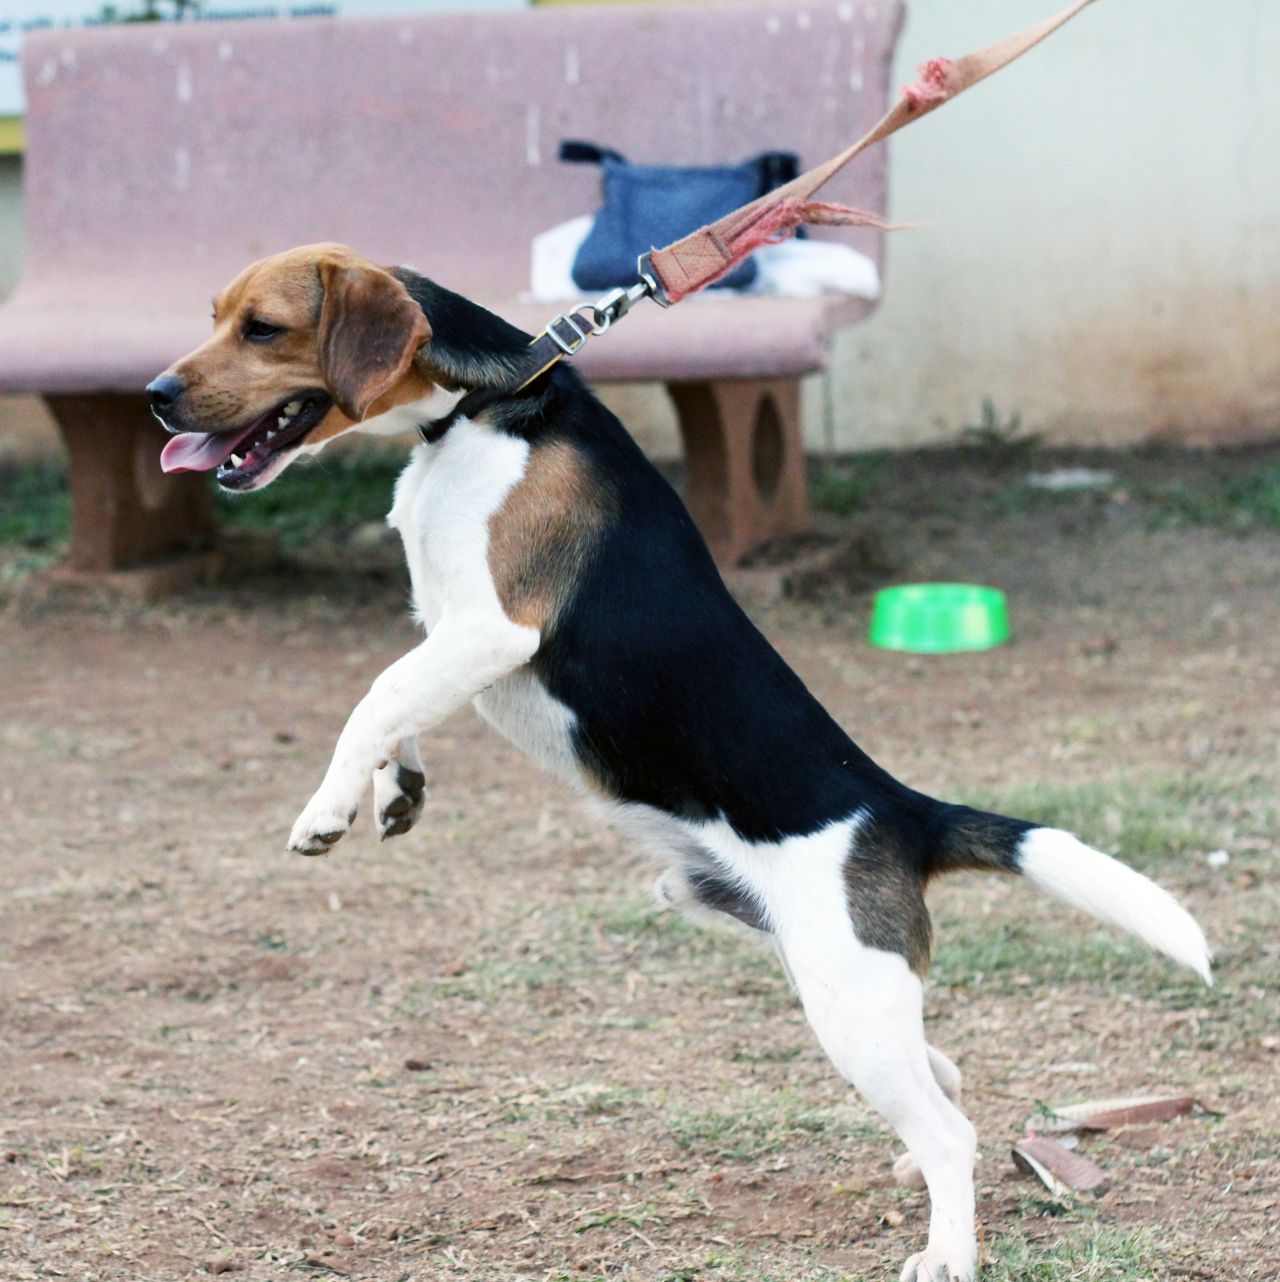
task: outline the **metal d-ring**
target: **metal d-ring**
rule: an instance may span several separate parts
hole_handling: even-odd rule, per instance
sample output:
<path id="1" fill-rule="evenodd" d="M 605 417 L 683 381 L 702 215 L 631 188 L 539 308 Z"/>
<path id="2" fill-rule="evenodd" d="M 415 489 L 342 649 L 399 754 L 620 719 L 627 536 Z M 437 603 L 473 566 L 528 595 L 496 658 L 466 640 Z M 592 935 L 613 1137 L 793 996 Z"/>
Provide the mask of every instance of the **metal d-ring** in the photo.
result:
<path id="1" fill-rule="evenodd" d="M 560 313 L 546 327 L 546 333 L 565 355 L 573 356 L 583 346 L 592 331 L 584 328 L 576 318 L 577 312 L 582 309 L 577 309 L 572 313 Z M 562 323 L 571 330 L 575 337 L 571 339 L 562 338 L 556 329 Z"/>
<path id="2" fill-rule="evenodd" d="M 654 294 L 651 279 L 645 278 L 628 287 L 619 287 L 610 291 L 593 304 L 581 304 L 568 313 L 562 313 L 553 318 L 546 328 L 546 332 L 563 353 L 571 356 L 581 349 L 588 337 L 605 333 L 615 321 L 625 316 L 636 301 Z M 563 338 L 555 328 L 563 323 L 573 334 L 572 338 Z"/>

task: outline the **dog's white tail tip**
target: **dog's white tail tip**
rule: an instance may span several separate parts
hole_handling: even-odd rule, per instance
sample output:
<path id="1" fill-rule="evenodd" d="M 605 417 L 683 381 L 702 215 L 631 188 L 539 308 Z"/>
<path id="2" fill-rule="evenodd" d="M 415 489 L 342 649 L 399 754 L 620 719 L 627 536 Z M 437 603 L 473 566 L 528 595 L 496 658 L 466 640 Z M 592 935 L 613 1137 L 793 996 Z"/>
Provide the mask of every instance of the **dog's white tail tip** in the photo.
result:
<path id="1" fill-rule="evenodd" d="M 1021 873 L 1047 893 L 1137 937 L 1198 974 L 1206 984 L 1212 986 L 1212 954 L 1201 927 L 1173 896 L 1143 875 L 1107 855 L 1088 846 L 1068 832 L 1050 828 L 1036 828 L 1025 834 L 1018 845 L 1017 860 Z"/>

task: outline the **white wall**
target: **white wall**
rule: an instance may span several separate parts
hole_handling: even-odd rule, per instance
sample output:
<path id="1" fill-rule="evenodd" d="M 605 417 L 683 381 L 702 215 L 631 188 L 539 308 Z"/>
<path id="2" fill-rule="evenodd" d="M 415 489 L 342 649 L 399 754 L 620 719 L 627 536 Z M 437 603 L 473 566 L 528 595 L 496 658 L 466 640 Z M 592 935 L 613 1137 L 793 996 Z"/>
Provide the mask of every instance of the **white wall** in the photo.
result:
<path id="1" fill-rule="evenodd" d="M 892 213 L 930 226 L 891 236 L 884 303 L 875 318 L 840 339 L 831 376 L 836 446 L 844 450 L 945 439 L 978 418 L 984 396 L 1003 414 L 1021 411 L 1024 427 L 1062 440 L 1111 442 L 1161 436 L 1187 440 L 1242 439 L 1280 429 L 1280 77 L 1280 4 L 1275 0 L 1102 0 L 1016 64 L 891 140 Z M 899 60 L 900 83 L 929 55 L 962 53 L 1054 11 L 1058 0 L 912 0 Z M 811 440 L 822 441 L 822 423 L 811 421 Z"/>

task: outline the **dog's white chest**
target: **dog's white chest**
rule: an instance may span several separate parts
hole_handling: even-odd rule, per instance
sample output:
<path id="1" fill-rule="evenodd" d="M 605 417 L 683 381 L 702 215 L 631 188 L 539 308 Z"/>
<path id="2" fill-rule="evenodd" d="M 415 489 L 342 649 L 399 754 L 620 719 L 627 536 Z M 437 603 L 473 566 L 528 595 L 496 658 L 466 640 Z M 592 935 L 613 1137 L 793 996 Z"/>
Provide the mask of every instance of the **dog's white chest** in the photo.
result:
<path id="1" fill-rule="evenodd" d="M 525 442 L 493 432 L 484 426 L 461 419 L 438 446 L 417 446 L 396 484 L 394 502 L 387 520 L 401 535 L 411 579 L 415 617 L 429 630 L 438 623 L 446 607 L 461 613 L 501 613 L 488 558 L 489 522 L 524 473 L 530 448 Z"/>
<path id="2" fill-rule="evenodd" d="M 400 532 L 411 577 L 414 616 L 430 632 L 448 609 L 477 618 L 477 612 L 501 611 L 488 559 L 489 521 L 524 474 L 529 451 L 526 444 L 462 419 L 438 447 L 418 447 L 398 481 L 388 522 Z M 568 780 L 577 782 L 580 777 L 572 744 L 575 715 L 546 691 L 527 666 L 499 680 L 472 701 L 480 715 L 526 754 Z"/>

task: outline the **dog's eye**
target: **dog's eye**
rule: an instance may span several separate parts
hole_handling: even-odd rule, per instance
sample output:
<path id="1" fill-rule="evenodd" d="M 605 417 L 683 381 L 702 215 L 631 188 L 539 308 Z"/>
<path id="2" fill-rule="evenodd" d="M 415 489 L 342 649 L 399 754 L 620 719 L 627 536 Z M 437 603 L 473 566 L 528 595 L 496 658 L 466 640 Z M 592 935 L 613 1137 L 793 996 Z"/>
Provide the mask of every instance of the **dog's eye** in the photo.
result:
<path id="1" fill-rule="evenodd" d="M 249 342 L 267 342 L 279 335 L 283 331 L 283 327 L 277 326 L 261 320 L 250 320 L 244 325 L 243 336 Z"/>

